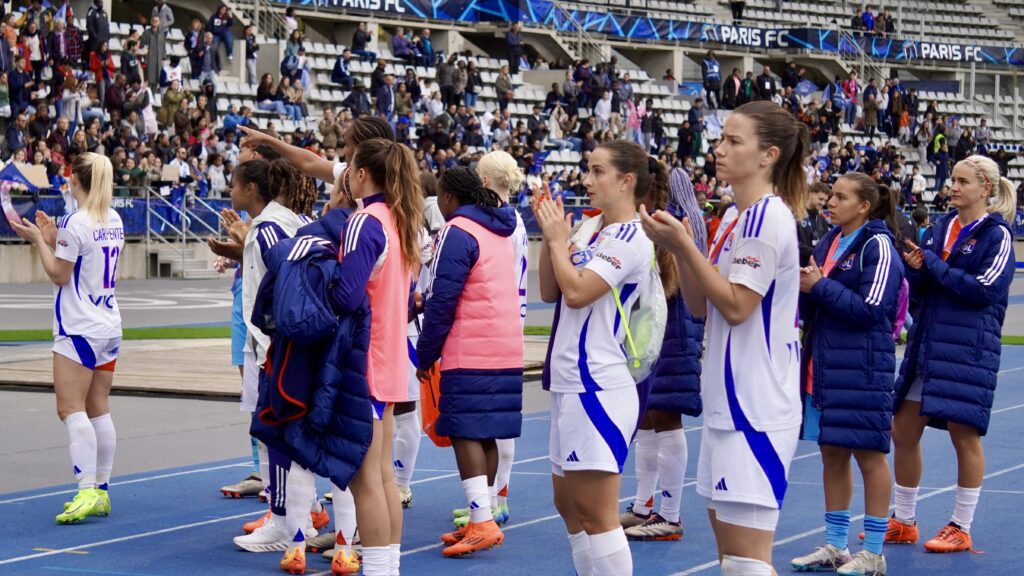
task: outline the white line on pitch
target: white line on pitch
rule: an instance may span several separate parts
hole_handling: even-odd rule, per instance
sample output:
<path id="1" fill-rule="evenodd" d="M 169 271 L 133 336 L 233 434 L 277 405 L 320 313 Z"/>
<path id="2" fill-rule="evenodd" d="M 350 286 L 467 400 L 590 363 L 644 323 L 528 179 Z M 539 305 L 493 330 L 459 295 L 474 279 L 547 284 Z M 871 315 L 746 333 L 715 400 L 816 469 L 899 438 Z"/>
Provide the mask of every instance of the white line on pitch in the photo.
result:
<path id="1" fill-rule="evenodd" d="M 826 532 L 824 526 L 796 534 L 773 542 L 773 546 L 781 546 L 811 536 Z M 683 571 L 671 574 L 671 576 L 687 576 L 699 573 L 718 566 L 719 562 L 715 560 L 688 569 Z M 934 490 L 918 497 L 918 501 L 924 500 L 956 490 L 956 485 L 953 484 L 948 486 Z M 999 470 L 983 476 L 986 480 L 1019 470 L 1024 468 L 1024 463 Z M 861 514 L 850 518 L 851 522 L 862 520 L 865 515 Z"/>
<path id="2" fill-rule="evenodd" d="M 236 467 L 251 466 L 251 462 L 244 462 L 183 471 L 163 474 L 110 483 L 111 486 L 120 486 L 151 481 L 181 476 Z M 6 504 L 26 501 L 60 495 L 77 493 L 78 489 L 74 489 L 55 491 L 29 496 L 0 500 L 0 504 Z"/>
<path id="3" fill-rule="evenodd" d="M 254 512 L 223 517 L 150 531 L 111 539 L 34 554 L 0 560 L 0 565 L 10 564 L 28 560 L 113 544 L 197 527 L 233 520 L 265 514 L 262 510 Z"/>

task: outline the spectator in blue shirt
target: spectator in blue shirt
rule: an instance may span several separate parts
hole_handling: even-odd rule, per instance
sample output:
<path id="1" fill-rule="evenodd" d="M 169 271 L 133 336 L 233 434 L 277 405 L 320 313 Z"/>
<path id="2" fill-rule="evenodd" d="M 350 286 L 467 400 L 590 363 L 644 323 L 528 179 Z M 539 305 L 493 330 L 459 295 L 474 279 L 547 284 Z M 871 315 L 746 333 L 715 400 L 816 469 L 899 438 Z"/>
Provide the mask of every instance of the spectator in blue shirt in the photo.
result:
<path id="1" fill-rule="evenodd" d="M 351 55 L 351 51 L 347 49 L 337 58 L 331 76 L 331 81 L 340 85 L 347 91 L 352 91 L 352 77 L 350 71 Z"/>
<path id="2" fill-rule="evenodd" d="M 874 32 L 875 17 L 873 13 L 870 5 L 867 5 L 862 16 L 864 27 L 868 34 L 873 34 Z"/>
<path id="3" fill-rule="evenodd" d="M 216 12 L 210 18 L 208 22 L 208 29 L 213 35 L 216 42 L 215 47 L 222 42 L 225 46 L 225 51 L 229 61 L 233 61 L 233 35 L 232 31 L 233 19 L 227 6 L 222 4 L 218 7 Z"/>
<path id="4" fill-rule="evenodd" d="M 435 56 L 434 51 L 430 37 L 431 33 L 429 29 L 424 28 L 421 32 L 417 40 L 416 47 L 419 53 L 419 65 L 425 67 L 429 67 L 433 66 Z"/>

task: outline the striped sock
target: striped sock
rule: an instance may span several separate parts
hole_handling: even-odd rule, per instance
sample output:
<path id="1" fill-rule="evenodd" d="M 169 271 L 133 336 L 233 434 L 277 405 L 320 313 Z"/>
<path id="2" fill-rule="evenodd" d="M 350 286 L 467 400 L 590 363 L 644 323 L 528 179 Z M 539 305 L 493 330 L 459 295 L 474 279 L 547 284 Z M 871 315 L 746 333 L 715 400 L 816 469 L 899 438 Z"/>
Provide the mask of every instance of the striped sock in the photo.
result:
<path id="1" fill-rule="evenodd" d="M 883 550 L 883 546 L 888 525 L 888 518 L 865 515 L 864 520 L 864 527 L 865 531 L 863 545 L 864 549 L 875 554 L 881 555 Z"/>
<path id="2" fill-rule="evenodd" d="M 826 511 L 825 518 L 827 543 L 840 550 L 844 550 L 848 548 L 848 539 L 850 520 L 850 510 Z"/>

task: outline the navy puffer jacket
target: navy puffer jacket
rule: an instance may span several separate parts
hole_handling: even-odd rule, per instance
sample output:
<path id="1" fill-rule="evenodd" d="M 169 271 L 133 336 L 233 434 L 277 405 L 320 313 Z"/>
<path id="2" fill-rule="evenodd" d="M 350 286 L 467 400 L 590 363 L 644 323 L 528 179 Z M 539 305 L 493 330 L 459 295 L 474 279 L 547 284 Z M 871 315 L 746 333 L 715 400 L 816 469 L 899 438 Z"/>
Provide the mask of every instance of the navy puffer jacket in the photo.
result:
<path id="1" fill-rule="evenodd" d="M 923 377 L 921 414 L 931 418 L 929 425 L 943 429 L 949 421 L 975 427 L 982 436 L 987 432 L 1001 356 L 1001 333 L 1008 303 L 1008 292 L 1016 268 L 1011 226 L 997 213 L 989 214 L 975 226 L 959 236 L 946 262 L 941 257 L 946 235 L 956 216 L 955 211 L 940 218 L 926 230 L 921 243 L 925 262 L 919 271 L 907 267 L 911 291 L 911 311 L 915 319 L 896 386 L 896 411 L 916 378 Z"/>
<path id="2" fill-rule="evenodd" d="M 801 294 L 801 317 L 805 323 L 801 374 L 802 390 L 806 390 L 807 365 L 813 358 L 813 393 L 815 404 L 821 412 L 819 444 L 889 453 L 894 379 L 896 366 L 892 328 L 904 272 L 900 256 L 894 245 L 894 239 L 882 220 L 870 220 L 841 255 L 827 277 L 816 283 L 809 293 Z M 814 260 L 824 264 L 834 239 L 842 232 L 837 226 L 829 231 L 815 247 Z"/>
<path id="3" fill-rule="evenodd" d="M 704 324 L 703 319 L 693 319 L 681 296 L 677 294 L 668 299 L 667 304 L 668 312 L 664 339 L 661 354 L 646 407 L 647 410 L 660 410 L 680 413 L 689 416 L 699 416 L 702 412 L 702 404 L 700 395 L 701 375 L 701 358 Z"/>
<path id="4" fill-rule="evenodd" d="M 310 297 L 319 294 L 327 298 L 323 285 L 332 283 L 339 268 L 336 250 L 338 236 L 334 232 L 347 216 L 347 212 L 335 209 L 323 219 L 300 228 L 298 236 L 278 243 L 266 254 L 268 269 L 253 318 L 254 324 L 272 336 L 267 365 L 261 376 L 259 399 L 250 430 L 253 436 L 319 476 L 330 478 L 339 487 L 345 488 L 361 465 L 372 439 L 372 415 L 366 372 L 370 333 L 370 308 L 365 295 L 359 308 L 339 318 L 332 336 L 314 344 L 300 345 L 273 331 L 274 319 L 258 312 L 274 309 L 267 302 L 273 295 L 273 279 L 279 273 L 288 273 L 282 268 L 304 263 L 313 289 L 286 293 L 285 297 Z M 305 233 L 327 240 L 330 244 L 311 243 Z"/>

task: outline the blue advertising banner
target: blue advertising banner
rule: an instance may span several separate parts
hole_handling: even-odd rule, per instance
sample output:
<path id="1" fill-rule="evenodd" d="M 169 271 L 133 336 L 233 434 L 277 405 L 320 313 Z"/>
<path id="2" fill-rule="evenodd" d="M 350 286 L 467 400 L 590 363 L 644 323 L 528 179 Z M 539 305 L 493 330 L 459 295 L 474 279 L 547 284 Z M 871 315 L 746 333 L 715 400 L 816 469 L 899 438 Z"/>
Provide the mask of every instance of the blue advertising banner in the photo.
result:
<path id="1" fill-rule="evenodd" d="M 875 58 L 897 62 L 934 61 L 1024 66 L 1024 52 L 1014 47 L 1000 47 L 942 43 L 863 36 L 852 38 L 856 45 L 833 30 L 804 28 L 786 29 L 771 29 L 666 19 L 604 11 L 577 10 L 563 11 L 550 0 L 271 0 L 277 3 L 314 9 L 354 10 L 398 16 L 467 22 L 500 22 L 521 21 L 528 25 L 547 26 L 566 31 L 575 30 L 574 21 L 590 32 L 621 38 L 719 44 L 764 49 L 802 49 L 835 53 L 853 53 L 861 50 Z"/>

